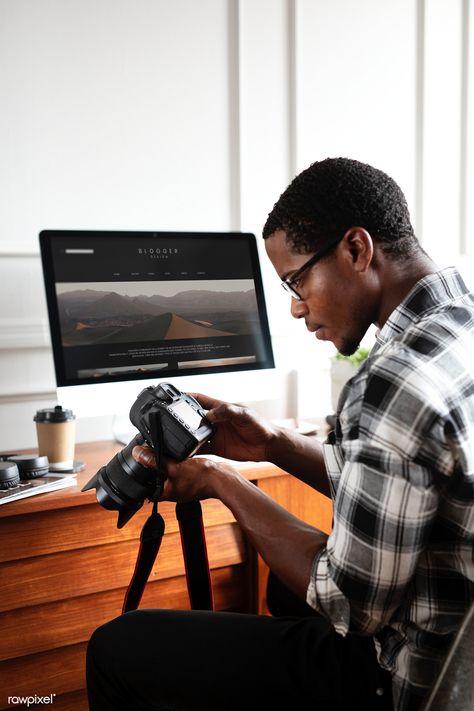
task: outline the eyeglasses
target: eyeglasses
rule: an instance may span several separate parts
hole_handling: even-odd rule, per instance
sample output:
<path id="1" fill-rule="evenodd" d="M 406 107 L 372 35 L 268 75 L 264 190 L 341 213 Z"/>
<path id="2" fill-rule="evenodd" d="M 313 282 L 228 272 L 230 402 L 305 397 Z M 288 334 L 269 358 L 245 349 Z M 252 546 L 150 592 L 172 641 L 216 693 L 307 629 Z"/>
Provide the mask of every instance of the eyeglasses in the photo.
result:
<path id="1" fill-rule="evenodd" d="M 323 257 L 335 246 L 342 240 L 342 236 L 336 239 L 331 241 L 323 248 L 311 257 L 289 278 L 281 281 L 281 285 L 285 291 L 289 293 L 296 300 L 301 301 L 302 297 L 299 293 L 296 288 L 300 279 L 302 274 L 311 267 Z"/>

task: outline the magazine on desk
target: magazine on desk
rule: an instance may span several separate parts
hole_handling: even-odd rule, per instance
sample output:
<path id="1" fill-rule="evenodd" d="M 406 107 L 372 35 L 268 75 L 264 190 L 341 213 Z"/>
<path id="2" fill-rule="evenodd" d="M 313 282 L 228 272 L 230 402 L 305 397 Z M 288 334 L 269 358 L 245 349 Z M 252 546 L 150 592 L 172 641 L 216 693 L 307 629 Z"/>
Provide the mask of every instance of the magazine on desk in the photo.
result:
<path id="1" fill-rule="evenodd" d="M 7 490 L 0 490 L 0 505 L 27 497 L 39 494 L 53 491 L 75 485 L 76 483 L 76 474 L 62 474 L 49 472 L 43 476 L 30 480 L 22 480 L 18 486 Z"/>

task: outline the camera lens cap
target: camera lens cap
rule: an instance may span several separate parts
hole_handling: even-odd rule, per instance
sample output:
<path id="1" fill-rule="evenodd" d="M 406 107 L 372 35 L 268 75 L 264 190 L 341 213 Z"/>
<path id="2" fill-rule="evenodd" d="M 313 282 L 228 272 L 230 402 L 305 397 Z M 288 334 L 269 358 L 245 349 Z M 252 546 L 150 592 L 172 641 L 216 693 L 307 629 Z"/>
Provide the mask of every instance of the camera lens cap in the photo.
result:
<path id="1" fill-rule="evenodd" d="M 24 454 L 22 455 L 13 455 L 9 456 L 9 461 L 15 463 L 18 467 L 20 478 L 23 480 L 27 480 L 42 476 L 49 472 L 49 462 L 47 456 L 36 456 L 29 454 Z"/>
<path id="2" fill-rule="evenodd" d="M 13 488 L 19 485 L 20 479 L 18 468 L 16 464 L 12 462 L 4 461 L 0 461 L 0 490 L 5 490 Z"/>

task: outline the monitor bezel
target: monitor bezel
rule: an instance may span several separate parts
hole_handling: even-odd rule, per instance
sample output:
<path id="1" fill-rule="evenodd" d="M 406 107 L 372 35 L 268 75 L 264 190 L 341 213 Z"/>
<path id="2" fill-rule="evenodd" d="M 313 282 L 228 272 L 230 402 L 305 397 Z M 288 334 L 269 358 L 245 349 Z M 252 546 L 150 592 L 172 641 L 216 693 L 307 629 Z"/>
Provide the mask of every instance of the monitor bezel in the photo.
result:
<path id="1" fill-rule="evenodd" d="M 90 230 L 73 230 L 49 229 L 40 231 L 39 239 L 47 306 L 56 381 L 57 387 L 80 386 L 94 384 L 149 381 L 151 379 L 178 378 L 187 376 L 220 374 L 273 369 L 275 364 L 256 238 L 253 233 L 243 232 L 173 231 Z M 260 362 L 220 366 L 200 367 L 183 369 L 150 371 L 140 374 L 122 374 L 115 376 L 106 376 L 99 378 L 71 378 L 66 376 L 61 333 L 52 248 L 52 239 L 59 237 L 70 237 L 75 240 L 82 238 L 90 238 L 95 235 L 115 239 L 127 238 L 188 239 L 214 239 L 219 240 L 244 239 L 249 249 L 261 330 L 261 337 L 266 357 Z"/>

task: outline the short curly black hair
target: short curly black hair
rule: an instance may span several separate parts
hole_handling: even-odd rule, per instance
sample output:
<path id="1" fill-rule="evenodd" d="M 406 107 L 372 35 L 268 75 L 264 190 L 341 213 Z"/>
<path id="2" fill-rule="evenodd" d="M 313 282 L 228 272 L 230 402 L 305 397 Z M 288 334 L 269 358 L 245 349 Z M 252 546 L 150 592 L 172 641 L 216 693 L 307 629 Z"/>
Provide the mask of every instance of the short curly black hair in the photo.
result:
<path id="1" fill-rule="evenodd" d="M 297 176 L 283 193 L 270 212 L 263 230 L 264 239 L 279 229 L 284 230 L 289 242 L 295 250 L 301 253 L 309 253 L 342 236 L 351 227 L 364 227 L 374 239 L 380 242 L 384 253 L 395 258 L 407 258 L 420 248 L 411 223 L 406 199 L 396 182 L 381 170 L 355 160 L 344 158 L 328 158 L 311 165 Z"/>

